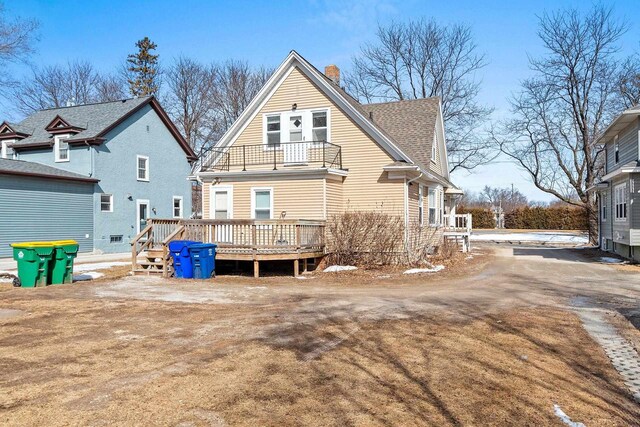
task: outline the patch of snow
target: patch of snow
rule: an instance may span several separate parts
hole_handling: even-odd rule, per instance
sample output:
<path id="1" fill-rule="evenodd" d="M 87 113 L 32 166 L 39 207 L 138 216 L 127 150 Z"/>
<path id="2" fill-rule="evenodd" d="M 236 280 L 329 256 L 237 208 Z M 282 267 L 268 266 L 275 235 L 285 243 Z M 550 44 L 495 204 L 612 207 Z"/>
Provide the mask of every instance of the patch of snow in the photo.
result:
<path id="1" fill-rule="evenodd" d="M 0 270 L 0 283 L 12 283 L 13 281 L 13 277 L 16 273 L 17 272 L 3 271 Z"/>
<path id="2" fill-rule="evenodd" d="M 605 263 L 624 263 L 624 260 L 612 257 L 600 257 L 599 260 L 600 262 Z"/>
<path id="3" fill-rule="evenodd" d="M 467 256 L 465 259 L 467 260 L 472 259 L 475 257 L 472 255 Z"/>
<path id="4" fill-rule="evenodd" d="M 553 243 L 561 243 L 588 244 L 588 236 L 583 234 L 566 233 L 558 232 L 525 232 L 521 233 L 489 233 L 471 234 L 471 241 L 497 241 L 501 242 L 516 241 L 538 242 Z"/>
<path id="5" fill-rule="evenodd" d="M 89 263 L 87 264 L 78 264 L 74 265 L 74 272 L 83 272 L 97 270 L 101 270 L 108 269 L 113 267 L 120 266 L 131 265 L 131 262 L 121 261 L 117 261 L 115 262 Z"/>
<path id="6" fill-rule="evenodd" d="M 437 265 L 432 268 L 415 268 L 404 271 L 403 275 L 404 274 L 412 274 L 427 273 L 431 273 L 438 272 L 444 269 L 444 265 Z"/>
<path id="7" fill-rule="evenodd" d="M 327 273 L 328 272 L 335 272 L 348 271 L 357 270 L 357 267 L 353 266 L 347 266 L 333 265 L 335 266 L 330 266 L 324 269 L 323 272 Z"/>
<path id="8" fill-rule="evenodd" d="M 565 414 L 562 410 L 559 405 L 555 404 L 554 405 L 554 413 L 562 422 L 568 426 L 573 427 L 585 427 L 585 424 L 579 422 L 575 422 L 570 419 L 570 417 Z"/>
<path id="9" fill-rule="evenodd" d="M 247 289 L 257 289 L 261 290 L 263 289 L 267 289 L 267 287 L 265 286 L 248 286 Z"/>
<path id="10" fill-rule="evenodd" d="M 81 274 L 77 274 L 73 275 L 73 281 L 84 281 L 93 280 L 104 276 L 104 274 L 102 273 L 97 272 L 93 271 L 89 271 Z"/>
<path id="11" fill-rule="evenodd" d="M 378 279 L 386 279 L 391 277 L 391 275 L 387 274 L 386 275 L 382 275 L 374 276 Z"/>

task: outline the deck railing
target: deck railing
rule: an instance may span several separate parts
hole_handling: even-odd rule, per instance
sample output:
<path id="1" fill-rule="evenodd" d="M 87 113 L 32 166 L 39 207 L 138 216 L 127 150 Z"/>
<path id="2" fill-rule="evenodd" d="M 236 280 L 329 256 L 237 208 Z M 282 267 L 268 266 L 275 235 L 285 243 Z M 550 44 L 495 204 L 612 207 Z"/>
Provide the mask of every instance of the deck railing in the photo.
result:
<path id="1" fill-rule="evenodd" d="M 245 171 L 249 169 L 266 168 L 276 170 L 281 167 L 290 166 L 312 166 L 337 169 L 342 169 L 342 154 L 340 146 L 326 141 L 302 141 L 298 142 L 284 142 L 272 145 L 263 144 L 243 145 L 235 145 L 225 148 L 213 148 L 202 161 L 203 165 L 201 169 L 205 171 L 229 171 L 235 168 Z"/>
<path id="2" fill-rule="evenodd" d="M 195 220 L 173 219 L 149 219 L 146 227 L 132 241 L 132 260 L 133 270 L 137 267 L 139 255 L 148 250 L 162 250 L 163 270 L 166 274 L 169 259 L 167 245 L 174 240 L 190 240 L 218 244 L 218 252 L 225 253 L 250 254 L 286 254 L 306 252 L 322 252 L 325 248 L 325 222 L 313 220 Z"/>
<path id="3" fill-rule="evenodd" d="M 445 215 L 443 224 L 445 232 L 468 233 L 472 231 L 472 214 L 456 214 L 454 215 Z"/>

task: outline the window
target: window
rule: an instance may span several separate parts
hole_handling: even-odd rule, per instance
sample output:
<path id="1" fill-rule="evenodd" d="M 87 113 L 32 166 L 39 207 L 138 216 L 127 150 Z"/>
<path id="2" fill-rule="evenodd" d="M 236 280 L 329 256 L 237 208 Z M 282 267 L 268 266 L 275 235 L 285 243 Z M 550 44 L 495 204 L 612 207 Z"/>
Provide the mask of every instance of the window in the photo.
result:
<path id="1" fill-rule="evenodd" d="M 619 161 L 619 149 L 618 136 L 617 134 L 614 138 L 614 145 L 615 155 L 614 153 L 615 158 L 615 160 L 614 158 L 616 165 Z"/>
<path id="2" fill-rule="evenodd" d="M 280 146 L 281 139 L 280 130 L 280 115 L 274 115 L 270 116 L 267 116 L 266 120 L 267 122 L 266 129 L 267 139 L 267 143 L 268 147 L 272 148 L 276 148 Z"/>
<path id="3" fill-rule="evenodd" d="M 111 194 L 101 194 L 100 197 L 100 208 L 102 212 L 113 212 L 113 195 Z"/>
<path id="4" fill-rule="evenodd" d="M 424 187 L 421 185 L 419 185 L 418 190 L 418 222 L 421 227 L 424 223 Z"/>
<path id="5" fill-rule="evenodd" d="M 437 225 L 437 203 L 436 196 L 437 194 L 435 189 L 429 187 L 428 195 L 429 217 L 429 225 Z"/>
<path id="6" fill-rule="evenodd" d="M 320 112 L 312 112 L 312 140 L 315 142 L 327 142 L 327 111 L 322 111 Z"/>
<path id="7" fill-rule="evenodd" d="M 600 199 L 601 217 L 602 221 L 606 221 L 607 217 L 607 193 L 603 192 L 600 197 Z"/>
<path id="8" fill-rule="evenodd" d="M 137 177 L 138 181 L 149 181 L 149 157 L 137 155 Z"/>
<path id="9" fill-rule="evenodd" d="M 57 135 L 54 139 L 55 162 L 69 162 L 69 145 L 65 141 L 66 138 Z"/>
<path id="10" fill-rule="evenodd" d="M 12 147 L 9 146 L 9 142 L 5 141 L 1 143 L 0 150 L 0 156 L 1 158 L 10 159 L 14 159 L 15 157 L 14 151 Z"/>
<path id="11" fill-rule="evenodd" d="M 273 191 L 271 188 L 253 188 L 252 191 L 252 215 L 253 219 L 271 219 L 273 210 L 273 199 L 272 195 Z"/>
<path id="12" fill-rule="evenodd" d="M 618 185 L 614 188 L 615 212 L 615 219 L 618 221 L 625 221 L 627 218 L 627 203 L 628 199 L 627 186 L 627 182 L 622 184 Z"/>
<path id="13" fill-rule="evenodd" d="M 110 243 L 122 243 L 123 241 L 123 235 L 110 235 Z"/>
<path id="14" fill-rule="evenodd" d="M 183 198 L 180 196 L 174 196 L 173 199 L 173 217 L 176 218 L 182 218 L 183 214 L 183 206 L 182 208 Z"/>

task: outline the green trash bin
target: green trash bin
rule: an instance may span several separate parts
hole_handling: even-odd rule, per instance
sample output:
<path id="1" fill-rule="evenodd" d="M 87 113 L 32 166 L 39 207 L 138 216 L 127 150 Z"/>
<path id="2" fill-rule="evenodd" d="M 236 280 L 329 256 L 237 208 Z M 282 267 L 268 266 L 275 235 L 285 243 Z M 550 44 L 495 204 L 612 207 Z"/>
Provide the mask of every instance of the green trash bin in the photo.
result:
<path id="1" fill-rule="evenodd" d="M 17 261 L 18 271 L 18 276 L 23 287 L 47 286 L 49 271 L 49 266 L 54 250 L 54 245 L 50 242 L 22 242 L 11 244 L 13 251 L 13 258 Z"/>
<path id="2" fill-rule="evenodd" d="M 77 255 L 79 246 L 76 240 L 51 241 L 55 249 L 54 254 L 51 259 L 49 275 L 49 284 L 57 284 L 72 283 L 73 279 L 73 270 L 74 260 Z"/>

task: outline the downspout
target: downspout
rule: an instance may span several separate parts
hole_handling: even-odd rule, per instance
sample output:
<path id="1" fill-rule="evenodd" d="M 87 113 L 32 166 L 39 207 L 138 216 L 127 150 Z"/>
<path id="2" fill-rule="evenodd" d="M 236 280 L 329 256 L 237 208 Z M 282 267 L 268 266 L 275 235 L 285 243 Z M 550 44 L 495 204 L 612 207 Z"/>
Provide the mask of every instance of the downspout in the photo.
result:
<path id="1" fill-rule="evenodd" d="M 405 225 L 405 250 L 408 250 L 409 230 L 409 210 L 408 193 L 408 189 L 411 184 L 419 179 L 424 175 L 421 171 L 420 174 L 416 177 L 407 181 L 405 177 L 404 195 Z"/>

